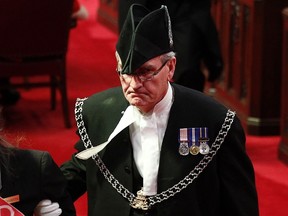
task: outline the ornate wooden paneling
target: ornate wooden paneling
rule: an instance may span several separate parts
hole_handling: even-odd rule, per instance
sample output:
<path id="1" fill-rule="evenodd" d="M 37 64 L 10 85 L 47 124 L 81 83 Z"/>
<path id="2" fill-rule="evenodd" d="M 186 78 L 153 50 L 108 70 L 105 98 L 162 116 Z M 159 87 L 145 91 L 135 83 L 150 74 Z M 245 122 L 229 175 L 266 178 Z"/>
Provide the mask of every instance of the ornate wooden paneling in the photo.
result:
<path id="1" fill-rule="evenodd" d="M 212 6 L 212 12 L 215 17 L 215 21 L 219 32 L 225 66 L 222 79 L 216 86 L 216 92 L 215 97 L 224 103 L 232 109 L 236 110 L 242 121 L 248 133 L 254 135 L 275 135 L 280 133 L 280 100 L 281 84 L 282 28 L 282 19 L 281 12 L 288 4 L 288 0 L 214 0 Z"/>
<path id="2" fill-rule="evenodd" d="M 281 136 L 279 148 L 279 156 L 280 160 L 281 160 L 288 164 L 288 96 L 288 83 L 287 85 L 288 77 L 288 6 L 287 8 L 283 10 L 283 59 L 282 63 L 283 67 L 282 74 L 282 82 L 281 103 Z"/>

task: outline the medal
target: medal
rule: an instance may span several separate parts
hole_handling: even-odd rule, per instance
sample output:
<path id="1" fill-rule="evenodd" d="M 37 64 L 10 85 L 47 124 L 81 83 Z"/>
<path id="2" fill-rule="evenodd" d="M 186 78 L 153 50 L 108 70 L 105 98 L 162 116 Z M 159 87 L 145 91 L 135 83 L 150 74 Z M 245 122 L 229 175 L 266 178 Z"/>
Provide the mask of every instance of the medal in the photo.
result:
<path id="1" fill-rule="evenodd" d="M 192 146 L 190 148 L 190 153 L 193 155 L 197 155 L 199 152 L 199 148 L 196 144 L 197 139 L 196 137 L 197 133 L 196 128 L 189 128 L 189 135 L 190 139 L 192 142 Z"/>
<path id="2" fill-rule="evenodd" d="M 200 128 L 200 135 L 199 140 L 200 144 L 199 148 L 201 149 L 199 149 L 200 153 L 204 155 L 209 153 L 210 149 L 209 145 L 207 143 L 209 140 L 207 133 L 208 133 L 208 130 L 205 126 L 204 128 Z"/>
<path id="3" fill-rule="evenodd" d="M 180 155 L 185 156 L 189 154 L 189 146 L 188 139 L 187 128 L 181 128 L 179 132 L 179 148 L 178 150 Z"/>
<path id="4" fill-rule="evenodd" d="M 209 153 L 210 149 L 209 145 L 205 142 L 202 142 L 200 143 L 199 152 L 204 155 Z"/>
<path id="5" fill-rule="evenodd" d="M 179 154 L 184 156 L 189 154 L 189 149 L 188 142 L 181 142 L 179 148 Z"/>
<path id="6" fill-rule="evenodd" d="M 199 151 L 199 147 L 194 144 L 190 147 L 190 153 L 193 155 L 197 155 L 198 154 L 200 150 Z"/>

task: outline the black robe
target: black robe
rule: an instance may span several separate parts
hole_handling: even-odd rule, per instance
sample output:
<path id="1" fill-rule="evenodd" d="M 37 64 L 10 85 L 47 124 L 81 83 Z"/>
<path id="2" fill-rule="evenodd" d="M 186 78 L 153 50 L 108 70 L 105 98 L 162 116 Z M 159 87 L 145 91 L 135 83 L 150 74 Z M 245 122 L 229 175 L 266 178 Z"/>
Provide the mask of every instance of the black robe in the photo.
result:
<path id="1" fill-rule="evenodd" d="M 153 206 L 153 213 L 147 215 L 168 216 L 186 216 L 190 215 L 197 216 L 258 216 L 258 205 L 253 166 L 245 151 L 245 135 L 238 118 L 235 117 L 232 125 L 225 139 L 217 153 L 212 160 L 193 182 L 180 192 L 166 200 Z M 178 137 L 180 128 L 207 127 L 209 131 L 209 147 L 213 143 L 221 128 L 227 112 L 227 108 L 211 98 L 199 92 L 172 83 L 174 95 L 174 101 L 171 109 L 167 127 L 162 144 L 158 177 L 158 193 L 165 191 L 180 181 L 189 174 L 204 156 L 200 154 L 183 156 L 178 153 L 179 144 Z M 87 190 L 88 194 L 89 216 L 130 216 L 131 208 L 128 201 L 105 179 L 92 158 L 85 161 L 78 159 L 73 155 L 71 160 L 63 164 L 61 168 L 69 183 L 69 190 L 75 200 Z M 93 145 L 98 145 L 106 141 L 119 121 L 128 104 L 119 86 L 94 95 L 84 101 L 81 111 L 85 129 Z M 126 128 L 113 139 L 99 155 L 112 175 L 127 189 L 135 194 L 139 185 L 139 178 L 137 178 L 137 170 L 134 164 L 132 147 L 128 128 Z M 75 146 L 78 151 L 85 150 L 84 143 L 80 140 Z M 79 133 L 83 135 L 83 125 Z M 80 109 L 77 104 L 76 110 Z"/>

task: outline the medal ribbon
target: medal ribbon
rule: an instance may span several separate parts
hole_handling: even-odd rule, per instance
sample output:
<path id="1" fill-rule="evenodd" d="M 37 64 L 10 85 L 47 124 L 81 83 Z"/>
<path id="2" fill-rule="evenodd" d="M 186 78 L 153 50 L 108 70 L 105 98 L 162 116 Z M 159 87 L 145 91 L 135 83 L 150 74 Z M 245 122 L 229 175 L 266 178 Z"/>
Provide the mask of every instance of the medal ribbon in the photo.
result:
<path id="1" fill-rule="evenodd" d="M 179 136 L 179 140 L 180 144 L 182 142 L 188 142 L 188 137 L 187 128 L 180 128 Z"/>
<path id="2" fill-rule="evenodd" d="M 189 140 L 189 146 L 190 148 L 193 144 L 194 146 L 196 141 L 195 138 L 195 128 L 188 128 Z"/>
<path id="3" fill-rule="evenodd" d="M 206 127 L 202 127 L 204 128 L 200 128 L 200 138 L 199 136 L 200 140 L 201 141 L 205 141 L 205 142 L 209 140 L 208 137 L 208 128 Z"/>
<path id="4" fill-rule="evenodd" d="M 201 127 L 197 128 L 180 128 L 179 135 L 179 143 L 188 143 L 188 146 L 191 147 L 192 145 L 196 145 L 199 146 L 199 142 L 203 140 L 203 141 L 207 141 L 209 140 L 208 135 L 208 128 L 206 127 Z"/>

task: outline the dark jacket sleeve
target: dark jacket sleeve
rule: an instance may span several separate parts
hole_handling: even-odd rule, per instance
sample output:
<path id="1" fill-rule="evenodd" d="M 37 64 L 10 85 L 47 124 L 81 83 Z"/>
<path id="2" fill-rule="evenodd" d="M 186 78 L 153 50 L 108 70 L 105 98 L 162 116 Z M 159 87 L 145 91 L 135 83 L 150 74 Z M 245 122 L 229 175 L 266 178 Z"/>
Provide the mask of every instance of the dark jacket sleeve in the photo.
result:
<path id="1" fill-rule="evenodd" d="M 67 216 L 72 216 L 76 215 L 75 209 L 71 198 L 67 191 L 66 185 L 66 181 L 58 166 L 54 161 L 49 153 L 44 151 L 19 149 L 14 148 L 9 159 L 9 169 L 1 169 L 2 185 L 1 196 L 7 197 L 19 195 L 19 201 L 12 204 L 26 216 L 32 216 L 37 204 L 42 200 L 49 199 L 53 202 L 58 202 L 63 212 L 62 215 Z"/>
<path id="2" fill-rule="evenodd" d="M 255 179 L 253 166 L 246 152 L 245 147 L 245 135 L 239 120 L 236 116 L 228 134 L 217 155 L 218 162 L 220 182 L 220 187 L 222 192 L 220 199 L 221 215 L 248 216 L 257 216 L 259 215 L 257 194 L 255 184 Z"/>
<path id="3" fill-rule="evenodd" d="M 67 187 L 73 201 L 75 201 L 86 192 L 86 166 L 84 165 L 85 161 L 82 161 L 76 158 L 75 155 L 72 155 L 72 158 L 68 161 L 64 163 L 60 166 L 60 168 L 64 175 L 68 183 Z"/>
<path id="4" fill-rule="evenodd" d="M 75 210 L 72 199 L 68 193 L 66 185 L 66 180 L 63 175 L 58 166 L 53 160 L 49 153 L 45 151 L 42 155 L 40 162 L 41 164 L 42 182 L 43 194 L 44 198 L 49 198 L 54 202 L 58 202 L 62 210 L 62 214 L 61 215 L 65 216 L 76 215 Z"/>

